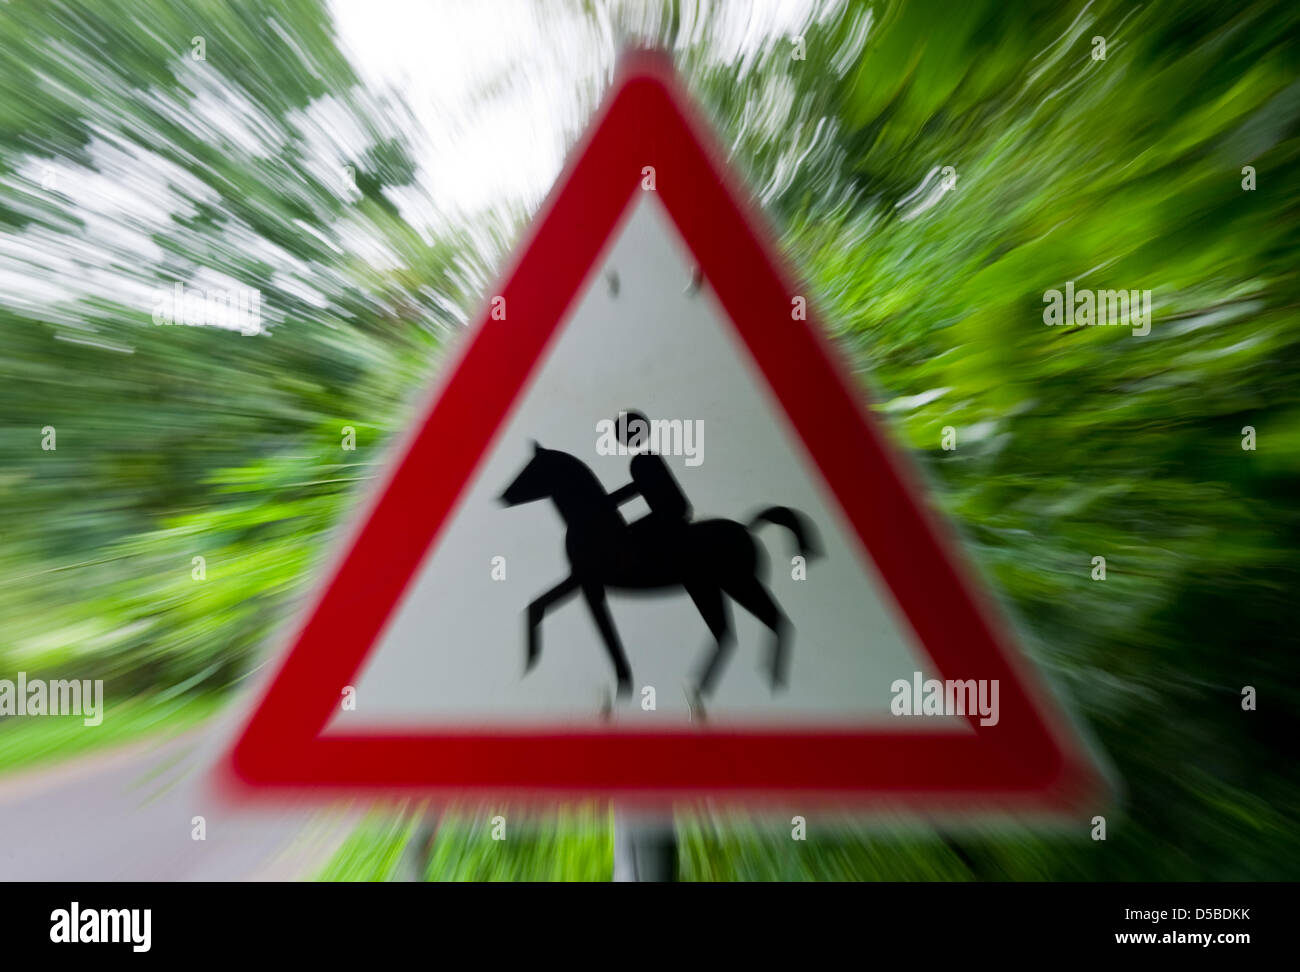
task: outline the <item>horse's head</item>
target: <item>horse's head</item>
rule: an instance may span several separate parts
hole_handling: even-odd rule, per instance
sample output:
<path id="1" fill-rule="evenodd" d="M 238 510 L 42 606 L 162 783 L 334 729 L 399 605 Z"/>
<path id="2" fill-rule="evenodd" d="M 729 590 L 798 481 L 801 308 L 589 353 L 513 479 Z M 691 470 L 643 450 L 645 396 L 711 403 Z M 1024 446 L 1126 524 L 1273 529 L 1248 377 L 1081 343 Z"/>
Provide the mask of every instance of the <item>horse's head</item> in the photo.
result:
<path id="1" fill-rule="evenodd" d="M 506 506 L 513 506 L 547 498 L 552 495 L 553 479 L 552 472 L 554 451 L 543 448 L 534 440 L 534 454 L 530 460 L 500 496 L 499 501 Z"/>

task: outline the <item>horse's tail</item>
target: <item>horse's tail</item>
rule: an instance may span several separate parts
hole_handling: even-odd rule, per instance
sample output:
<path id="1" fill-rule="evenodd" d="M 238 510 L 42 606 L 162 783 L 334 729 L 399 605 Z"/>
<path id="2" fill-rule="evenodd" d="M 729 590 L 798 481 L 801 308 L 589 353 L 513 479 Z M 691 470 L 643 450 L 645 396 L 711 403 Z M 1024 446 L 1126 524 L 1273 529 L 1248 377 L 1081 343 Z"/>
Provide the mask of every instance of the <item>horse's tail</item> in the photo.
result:
<path id="1" fill-rule="evenodd" d="M 810 521 L 800 513 L 790 508 L 782 506 L 771 506 L 752 516 L 747 525 L 751 531 L 764 522 L 783 526 L 793 534 L 797 545 L 799 554 L 809 559 L 819 556 L 822 552 L 816 533 Z"/>

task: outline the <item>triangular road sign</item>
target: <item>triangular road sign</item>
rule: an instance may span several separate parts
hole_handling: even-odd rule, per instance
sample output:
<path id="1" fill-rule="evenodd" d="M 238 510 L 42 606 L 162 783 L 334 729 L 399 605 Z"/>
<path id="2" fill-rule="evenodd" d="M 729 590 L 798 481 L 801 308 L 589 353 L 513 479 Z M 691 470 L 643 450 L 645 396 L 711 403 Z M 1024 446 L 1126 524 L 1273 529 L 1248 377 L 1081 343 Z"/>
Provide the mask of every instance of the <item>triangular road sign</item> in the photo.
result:
<path id="1" fill-rule="evenodd" d="M 1067 813 L 1096 807 L 1107 790 L 1085 747 L 1024 664 L 923 503 L 920 485 L 887 443 L 750 209 L 666 62 L 656 55 L 631 56 L 503 282 L 474 326 L 323 589 L 230 757 L 234 774 L 248 786 L 352 791 L 824 800 L 935 812 L 1021 811 Z M 619 681 L 632 697 L 611 698 Z M 529 624 L 543 639 L 529 648 Z"/>

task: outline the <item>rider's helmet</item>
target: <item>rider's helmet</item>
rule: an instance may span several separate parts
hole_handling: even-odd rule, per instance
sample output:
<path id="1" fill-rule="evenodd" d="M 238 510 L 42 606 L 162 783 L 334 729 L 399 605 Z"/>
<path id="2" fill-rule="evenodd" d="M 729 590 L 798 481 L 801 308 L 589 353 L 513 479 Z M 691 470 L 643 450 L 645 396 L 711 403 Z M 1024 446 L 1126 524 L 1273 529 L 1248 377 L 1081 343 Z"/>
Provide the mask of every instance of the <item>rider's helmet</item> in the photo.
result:
<path id="1" fill-rule="evenodd" d="M 641 413 L 634 411 L 621 411 L 615 422 L 617 436 L 620 442 L 638 451 L 649 445 L 650 429 L 649 420 Z"/>

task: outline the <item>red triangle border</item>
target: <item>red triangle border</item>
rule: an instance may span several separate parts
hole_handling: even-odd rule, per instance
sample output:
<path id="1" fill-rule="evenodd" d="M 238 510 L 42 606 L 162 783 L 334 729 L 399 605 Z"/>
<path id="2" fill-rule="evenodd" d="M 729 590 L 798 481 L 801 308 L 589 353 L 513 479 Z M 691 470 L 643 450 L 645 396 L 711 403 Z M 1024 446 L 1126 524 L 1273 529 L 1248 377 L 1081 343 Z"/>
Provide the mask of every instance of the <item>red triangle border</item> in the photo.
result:
<path id="1" fill-rule="evenodd" d="M 493 322 L 486 311 L 473 326 L 419 426 L 295 637 L 283 663 L 229 756 L 228 768 L 243 787 L 361 793 L 469 793 L 529 797 L 604 795 L 653 800 L 692 797 L 747 801 L 811 799 L 930 812 L 985 810 L 1066 813 L 1103 806 L 1110 788 L 1081 739 L 1016 653 L 994 606 L 971 581 L 953 542 L 917 498 L 924 495 L 917 477 L 887 443 L 809 307 L 806 325 L 789 318 L 793 288 L 760 217 L 726 175 L 722 155 L 662 54 L 630 55 L 500 289 L 511 319 Z M 967 734 L 790 728 L 768 731 L 623 732 L 477 727 L 458 732 L 322 734 L 346 684 L 350 684 L 531 379 L 640 186 L 644 164 L 656 166 L 656 192 L 816 467 L 942 677 L 1000 679 L 1001 721 Z"/>

